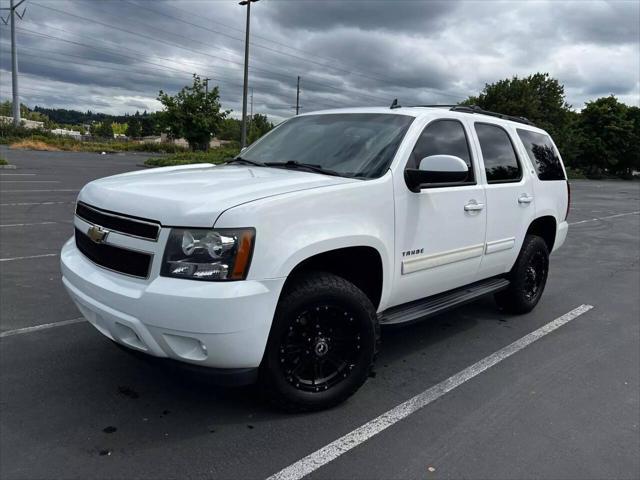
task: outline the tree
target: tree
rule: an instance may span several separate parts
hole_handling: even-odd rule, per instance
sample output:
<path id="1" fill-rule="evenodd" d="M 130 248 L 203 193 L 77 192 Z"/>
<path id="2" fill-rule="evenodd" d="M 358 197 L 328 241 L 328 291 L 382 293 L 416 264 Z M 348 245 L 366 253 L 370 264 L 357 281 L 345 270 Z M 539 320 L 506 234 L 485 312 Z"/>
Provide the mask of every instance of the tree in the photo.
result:
<path id="1" fill-rule="evenodd" d="M 157 99 L 163 104 L 164 109 L 160 114 L 161 123 L 173 137 L 184 137 L 192 150 L 206 150 L 211 138 L 219 128 L 221 122 L 229 112 L 221 110 L 219 99 L 219 90 L 216 86 L 207 93 L 203 82 L 199 76 L 193 74 L 193 86 L 186 86 L 173 97 L 161 90 Z"/>
<path id="2" fill-rule="evenodd" d="M 273 128 L 273 124 L 268 121 L 267 115 L 258 114 L 254 114 L 251 120 L 249 135 L 249 143 L 252 143 L 258 139 L 266 133 Z"/>
<path id="3" fill-rule="evenodd" d="M 240 142 L 241 138 L 241 121 L 237 119 L 231 118 L 225 118 L 220 125 L 217 133 L 217 137 L 222 140 L 229 140 L 236 141 Z"/>
<path id="4" fill-rule="evenodd" d="M 128 126 L 126 123 L 112 122 L 112 127 L 114 135 L 115 134 L 122 135 L 126 134 L 126 133 Z"/>
<path id="5" fill-rule="evenodd" d="M 633 168 L 638 166 L 638 117 L 637 107 L 629 113 L 630 108 L 617 100 L 614 95 L 603 97 L 591 102 L 587 102 L 580 115 L 579 123 L 581 132 L 580 149 L 581 153 L 579 161 L 580 166 L 592 175 L 604 170 L 619 174 L 630 174 Z"/>
<path id="6" fill-rule="evenodd" d="M 632 132 L 627 147 L 624 153 L 623 168 L 624 166 L 626 176 L 632 176 L 634 171 L 640 171 L 640 108 L 636 106 L 629 106 L 627 113 L 627 118 L 631 123 Z"/>
<path id="7" fill-rule="evenodd" d="M 468 105 L 476 105 L 484 109 L 498 112 L 509 115 L 526 117 L 537 125 L 550 133 L 554 139 L 566 163 L 572 165 L 575 158 L 575 144 L 572 143 L 575 133 L 573 129 L 576 114 L 571 111 L 571 107 L 566 101 L 563 85 L 546 73 L 537 73 L 524 78 L 513 77 L 490 84 L 486 84 L 482 92 L 477 96 L 470 97 L 461 104 Z"/>
<path id="8" fill-rule="evenodd" d="M 155 113 L 149 114 L 145 111 L 140 119 L 141 123 L 141 134 L 143 137 L 148 136 L 158 135 L 160 130 L 158 123 L 159 121 L 159 116 Z"/>
<path id="9" fill-rule="evenodd" d="M 104 121 L 100 123 L 93 123 L 91 126 L 91 134 L 98 137 L 113 138 L 114 134 L 113 129 L 111 122 L 107 121 Z"/>
<path id="10" fill-rule="evenodd" d="M 142 136 L 142 128 L 141 123 L 138 116 L 131 116 L 127 123 L 126 135 L 130 137 L 135 138 Z"/>

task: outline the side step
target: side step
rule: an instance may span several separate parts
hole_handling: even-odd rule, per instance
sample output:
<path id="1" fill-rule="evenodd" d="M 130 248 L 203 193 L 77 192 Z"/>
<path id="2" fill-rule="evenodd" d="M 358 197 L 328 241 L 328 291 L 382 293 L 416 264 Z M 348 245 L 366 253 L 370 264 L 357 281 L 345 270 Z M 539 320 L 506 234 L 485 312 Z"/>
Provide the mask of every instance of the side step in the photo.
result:
<path id="1" fill-rule="evenodd" d="M 509 280 L 502 278 L 492 278 L 440 294 L 387 309 L 379 314 L 379 320 L 381 325 L 396 325 L 423 319 L 446 311 L 472 301 L 485 295 L 497 292 L 506 288 L 509 286 Z"/>

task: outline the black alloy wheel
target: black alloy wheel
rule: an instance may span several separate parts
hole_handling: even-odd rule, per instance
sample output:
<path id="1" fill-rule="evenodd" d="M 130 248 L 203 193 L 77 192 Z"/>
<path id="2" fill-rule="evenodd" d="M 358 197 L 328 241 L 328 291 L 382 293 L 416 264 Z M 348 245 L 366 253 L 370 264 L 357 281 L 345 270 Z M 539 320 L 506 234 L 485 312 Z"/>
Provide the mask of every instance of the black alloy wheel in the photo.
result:
<path id="1" fill-rule="evenodd" d="M 289 328 L 284 331 L 279 346 L 280 366 L 283 374 L 289 383 L 297 389 L 309 392 L 317 392 L 327 390 L 348 377 L 362 357 L 361 339 L 364 334 L 360 324 L 354 320 L 355 313 L 342 306 L 326 302 L 322 302 L 304 309 L 291 318 Z"/>
<path id="2" fill-rule="evenodd" d="M 288 411 L 308 411 L 328 408 L 342 402 L 354 393 L 368 378 L 376 356 L 379 340 L 379 326 L 375 308 L 369 298 L 355 285 L 343 278 L 329 273 L 309 272 L 290 279 L 281 296 L 275 315 L 261 368 L 260 381 L 264 392 L 274 405 Z"/>
<path id="3" fill-rule="evenodd" d="M 511 281 L 507 289 L 497 293 L 494 297 L 499 307 L 506 312 L 518 314 L 528 313 L 538 304 L 545 287 L 549 270 L 549 249 L 544 239 L 535 235 L 526 235 L 520 253 L 512 269 L 507 277 Z"/>
<path id="4" fill-rule="evenodd" d="M 527 300 L 531 301 L 535 300 L 539 293 L 541 293 L 541 288 L 546 280 L 548 267 L 548 260 L 541 250 L 537 250 L 531 257 L 525 271 L 524 288 L 524 294 Z"/>

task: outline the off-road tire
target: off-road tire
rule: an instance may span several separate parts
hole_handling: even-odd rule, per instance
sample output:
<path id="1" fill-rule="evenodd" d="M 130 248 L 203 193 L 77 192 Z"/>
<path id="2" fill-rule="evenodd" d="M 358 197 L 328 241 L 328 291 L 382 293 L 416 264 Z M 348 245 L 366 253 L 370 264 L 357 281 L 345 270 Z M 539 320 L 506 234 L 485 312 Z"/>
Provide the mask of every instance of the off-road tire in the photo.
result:
<path id="1" fill-rule="evenodd" d="M 547 281 L 549 262 L 549 252 L 545 240 L 535 235 L 526 235 L 520 253 L 508 277 L 511 283 L 508 288 L 494 295 L 495 301 L 501 309 L 509 313 L 518 314 L 524 314 L 530 312 L 536 306 L 542 295 Z M 536 288 L 532 290 L 532 281 Z"/>
<path id="2" fill-rule="evenodd" d="M 261 365 L 259 382 L 263 393 L 277 407 L 286 411 L 311 411 L 329 408 L 343 402 L 360 388 L 370 375 L 379 346 L 380 332 L 376 311 L 370 299 L 357 287 L 341 277 L 329 273 L 315 272 L 302 275 L 290 280 L 278 303 L 265 354 Z M 335 383 L 320 384 L 320 391 L 309 391 L 318 388 L 304 380 L 296 385 L 297 377 L 291 373 L 293 369 L 308 371 L 299 364 L 303 362 L 313 362 L 311 377 L 316 373 L 316 363 L 324 347 L 336 355 L 353 343 L 353 349 L 347 355 L 353 355 L 344 371 L 331 377 Z M 344 329 L 349 328 L 348 332 L 359 332 L 355 342 L 339 340 L 356 337 L 335 335 L 332 343 L 330 332 L 320 332 L 323 336 L 308 340 L 315 332 L 309 330 L 317 327 L 316 322 L 317 315 L 325 315 L 326 319 L 318 320 L 318 324 L 324 322 L 327 331 L 344 333 Z M 294 336 L 308 342 L 313 348 L 300 355 L 296 353 L 286 356 L 290 348 L 298 352 L 300 348 L 287 343 Z M 329 370 L 335 367 L 327 355 L 323 365 Z M 351 323 L 347 327 L 342 321 Z M 298 364 L 294 363 L 297 354 Z M 294 368 L 286 370 L 293 364 Z"/>

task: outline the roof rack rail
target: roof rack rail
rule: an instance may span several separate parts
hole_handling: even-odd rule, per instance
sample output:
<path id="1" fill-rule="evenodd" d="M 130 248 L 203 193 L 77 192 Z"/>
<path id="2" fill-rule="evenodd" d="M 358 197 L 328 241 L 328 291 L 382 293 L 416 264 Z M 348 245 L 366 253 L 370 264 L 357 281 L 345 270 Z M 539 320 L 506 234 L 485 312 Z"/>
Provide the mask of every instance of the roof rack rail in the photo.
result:
<path id="1" fill-rule="evenodd" d="M 456 111 L 466 113 L 475 113 L 499 118 L 516 122 L 532 126 L 537 126 L 525 117 L 508 115 L 482 109 L 481 107 L 475 105 L 467 106 L 461 105 L 457 105 L 450 108 L 451 111 Z"/>
<path id="2" fill-rule="evenodd" d="M 411 105 L 411 107 L 420 107 L 429 108 L 427 107 L 436 108 L 438 107 L 443 108 L 449 108 L 454 107 L 459 105 L 453 104 L 425 104 L 423 105 Z"/>

